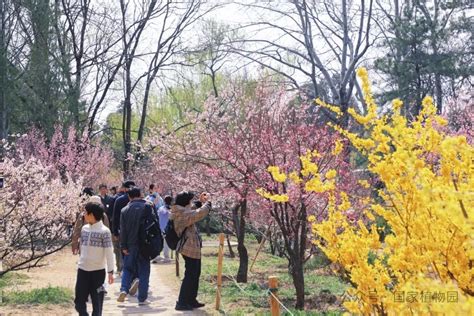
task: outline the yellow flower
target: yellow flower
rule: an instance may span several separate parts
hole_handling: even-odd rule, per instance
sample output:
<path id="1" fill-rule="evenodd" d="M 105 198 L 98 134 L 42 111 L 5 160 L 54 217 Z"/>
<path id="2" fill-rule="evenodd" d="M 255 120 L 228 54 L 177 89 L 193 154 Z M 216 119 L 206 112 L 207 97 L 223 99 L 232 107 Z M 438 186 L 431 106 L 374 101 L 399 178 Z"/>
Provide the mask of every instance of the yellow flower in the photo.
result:
<path id="1" fill-rule="evenodd" d="M 361 125 L 361 131 L 349 131 L 339 126 L 332 126 L 366 158 L 368 171 L 384 185 L 361 197 L 359 192 L 350 192 L 357 203 L 351 205 L 348 193 L 336 191 L 337 171 L 332 169 L 323 174 L 313 159 L 325 155 L 315 152 L 308 152 L 300 157 L 302 178 L 294 171 L 289 176 L 294 183 L 302 183 L 306 192 L 326 193 L 327 199 L 327 220 L 318 223 L 313 215 L 306 218 L 310 222 L 311 232 L 316 236 L 311 242 L 318 246 L 338 268 L 335 273 L 346 275 L 350 274 L 352 286 L 346 291 L 351 300 L 343 303 L 349 312 L 357 314 L 369 314 L 382 309 L 388 314 L 398 315 L 413 314 L 469 314 L 474 308 L 474 297 L 464 294 L 474 292 L 472 260 L 474 255 L 474 200 L 472 196 L 474 184 L 474 147 L 467 142 L 466 137 L 446 135 L 439 127 L 446 124 L 446 120 L 436 115 L 436 108 L 431 97 L 423 98 L 421 113 L 411 123 L 399 113 L 403 102 L 398 99 L 393 100 L 394 111 L 388 116 L 378 116 L 366 68 L 357 69 L 368 111 L 366 115 L 359 115 L 353 108 L 348 111 Z M 442 292 L 451 291 L 458 294 L 458 304 L 429 304 L 420 300 L 414 303 L 393 301 L 396 292 L 411 292 L 422 293 L 435 291 Z M 275 203 L 286 203 L 290 198 L 285 194 L 272 194 L 263 190 L 258 190 L 259 194 Z M 269 172 L 278 179 L 281 173 L 277 167 L 270 167 Z M 340 153 L 342 146 L 337 141 L 332 151 L 333 155 Z M 370 189 L 369 183 L 365 180 L 358 180 L 361 186 Z M 334 107 L 316 99 L 316 103 L 329 109 Z M 373 299 L 373 293 L 377 293 L 377 299 Z M 362 217 L 353 216 L 356 212 Z M 386 235 L 387 227 L 391 233 Z"/>
<path id="2" fill-rule="evenodd" d="M 289 174 L 289 178 L 296 184 L 298 184 L 302 182 L 302 180 L 299 176 L 297 172 L 294 171 Z"/>
<path id="3" fill-rule="evenodd" d="M 339 107 L 328 104 L 320 99 L 318 98 L 314 100 L 316 104 L 320 106 L 328 109 L 334 113 L 335 113 L 337 117 L 341 117 L 342 115 L 342 113 Z"/>
<path id="4" fill-rule="evenodd" d="M 358 182 L 361 186 L 365 188 L 369 188 L 370 186 L 367 180 L 358 180 Z"/>
<path id="5" fill-rule="evenodd" d="M 473 191 L 474 185 L 474 149 L 463 136 L 449 136 L 437 127 L 446 125 L 447 121 L 436 114 L 436 108 L 431 97 L 423 98 L 421 113 L 411 123 L 399 113 L 403 102 L 398 99 L 393 100 L 394 111 L 390 117 L 379 117 L 376 112 L 377 107 L 371 93 L 367 71 L 362 68 L 357 70 L 368 109 L 367 115 L 361 116 L 352 109 L 348 111 L 362 126 L 362 131 L 354 133 L 337 126 L 333 127 L 367 158 L 367 168 L 383 185 L 376 193 L 359 199 L 357 205 L 351 206 L 347 193 L 334 191 L 336 173 L 328 171 L 325 176 L 316 168 L 312 170 L 310 178 L 304 180 L 306 192 L 326 192 L 328 196 L 328 219 L 319 223 L 312 221 L 311 230 L 315 236 L 313 243 L 321 248 L 330 260 L 338 266 L 341 274 L 350 273 L 352 286 L 347 292 L 354 299 L 344 304 L 349 312 L 357 314 L 370 314 L 383 308 L 388 314 L 403 315 L 412 313 L 425 314 L 469 314 L 474 308 L 474 297 L 464 294 L 474 292 L 472 260 L 474 256 L 474 205 Z M 416 303 L 396 302 L 392 299 L 397 292 L 437 292 L 452 291 L 458 295 L 458 304 L 430 304 L 420 300 Z M 352 207 L 361 213 L 363 219 L 370 219 L 369 223 L 353 223 L 350 215 L 344 216 Z M 359 180 L 362 187 L 371 188 L 366 180 Z M 377 300 L 372 299 L 370 293 L 377 293 Z M 309 164 L 312 157 L 301 158 Z M 386 227 L 390 227 L 390 234 L 386 235 Z M 384 226 L 376 226 L 380 219 Z M 324 176 L 328 180 L 323 183 Z"/>
<path id="6" fill-rule="evenodd" d="M 289 199 L 288 195 L 284 194 L 274 194 L 276 195 L 271 195 L 269 199 L 275 202 L 280 203 L 285 203 L 289 201 Z"/>
<path id="7" fill-rule="evenodd" d="M 398 98 L 397 98 L 392 101 L 392 105 L 394 109 L 395 110 L 399 110 L 403 105 L 403 101 Z"/>
<path id="8" fill-rule="evenodd" d="M 278 203 L 284 203 L 289 201 L 289 199 L 288 195 L 284 194 L 272 194 L 261 188 L 260 188 L 256 190 L 257 194 L 265 198 Z"/>
<path id="9" fill-rule="evenodd" d="M 266 169 L 271 173 L 273 179 L 277 182 L 281 183 L 285 182 L 287 177 L 286 174 L 280 172 L 280 171 L 279 167 L 275 166 L 270 166 Z"/>
<path id="10" fill-rule="evenodd" d="M 338 139 L 335 143 L 335 146 L 333 150 L 332 149 L 332 154 L 335 156 L 339 155 L 342 151 L 343 149 L 343 145 L 341 141 L 339 140 Z"/>
<path id="11" fill-rule="evenodd" d="M 425 108 L 429 107 L 429 106 L 433 105 L 433 101 L 434 102 L 432 97 L 431 96 L 427 96 L 423 98 L 422 102 L 422 106 Z"/>
<path id="12" fill-rule="evenodd" d="M 332 169 L 328 171 L 325 176 L 327 179 L 331 179 L 335 178 L 337 174 L 336 170 Z"/>

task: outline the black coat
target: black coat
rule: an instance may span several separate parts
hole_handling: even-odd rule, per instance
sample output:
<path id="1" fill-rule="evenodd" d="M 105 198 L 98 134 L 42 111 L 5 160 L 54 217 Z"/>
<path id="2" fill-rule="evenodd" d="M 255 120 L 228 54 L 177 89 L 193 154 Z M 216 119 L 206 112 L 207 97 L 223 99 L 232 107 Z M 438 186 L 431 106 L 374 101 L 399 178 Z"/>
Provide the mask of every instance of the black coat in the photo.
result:
<path id="1" fill-rule="evenodd" d="M 127 194 L 121 193 L 123 194 L 118 195 L 118 196 L 115 201 L 113 211 L 112 232 L 114 236 L 119 236 L 120 234 L 120 224 L 121 212 L 124 207 L 129 203 L 129 198 Z"/>
<path id="2" fill-rule="evenodd" d="M 111 196 L 107 195 L 105 197 L 101 197 L 101 200 L 104 207 L 107 215 L 109 219 L 112 219 L 113 215 L 114 204 L 115 202 L 115 198 Z"/>

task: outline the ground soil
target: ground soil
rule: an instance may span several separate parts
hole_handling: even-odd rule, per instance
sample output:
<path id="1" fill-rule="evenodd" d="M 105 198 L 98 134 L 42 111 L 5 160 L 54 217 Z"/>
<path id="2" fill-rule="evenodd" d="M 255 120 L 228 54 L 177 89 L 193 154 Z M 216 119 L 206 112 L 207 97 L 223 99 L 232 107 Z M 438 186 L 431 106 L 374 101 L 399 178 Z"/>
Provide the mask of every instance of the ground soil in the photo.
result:
<path id="1" fill-rule="evenodd" d="M 150 280 L 149 299 L 152 303 L 148 306 L 138 306 L 136 297 L 131 297 L 123 303 L 117 303 L 115 298 L 119 295 L 120 282 L 120 278 L 115 278 L 115 283 L 107 287 L 108 294 L 105 299 L 103 315 L 205 315 L 209 314 L 204 310 L 195 310 L 191 312 L 178 312 L 174 310 L 175 303 L 178 295 L 180 283 L 180 278 L 176 277 L 176 273 L 174 261 L 170 263 L 164 263 L 152 264 Z M 47 287 L 48 285 L 65 287 L 74 290 L 77 270 L 77 256 L 73 256 L 68 249 L 48 257 L 45 262 L 47 265 L 43 267 L 21 272 L 27 275 L 28 279 L 22 284 L 13 285 L 7 291 L 16 291 Z M 76 315 L 72 302 L 65 305 L 13 306 L 4 306 L 0 307 L 0 315 Z M 181 278 L 183 274 L 183 267 L 181 261 Z M 90 304 L 88 308 L 90 314 L 92 312 Z M 210 303 L 207 309 L 210 310 Z"/>

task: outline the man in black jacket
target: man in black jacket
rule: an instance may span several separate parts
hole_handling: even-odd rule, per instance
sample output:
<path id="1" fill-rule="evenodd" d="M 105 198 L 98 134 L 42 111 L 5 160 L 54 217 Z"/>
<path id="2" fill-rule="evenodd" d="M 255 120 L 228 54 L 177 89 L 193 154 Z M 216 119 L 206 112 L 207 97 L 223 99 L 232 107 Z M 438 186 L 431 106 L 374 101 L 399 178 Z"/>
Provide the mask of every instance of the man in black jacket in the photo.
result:
<path id="1" fill-rule="evenodd" d="M 131 294 L 131 288 L 136 275 L 138 278 L 138 297 L 139 305 L 145 305 L 149 304 L 148 298 L 148 293 L 150 270 L 150 261 L 142 256 L 139 252 L 139 232 L 141 219 L 148 207 L 148 213 L 153 214 L 152 206 L 143 199 L 142 191 L 138 187 L 133 187 L 127 193 L 130 199 L 130 203 L 122 209 L 121 213 L 120 234 L 120 244 L 123 255 L 123 272 L 122 276 L 120 294 L 117 300 L 119 302 L 123 302 L 127 294 Z"/>
<path id="2" fill-rule="evenodd" d="M 113 209 L 115 200 L 112 196 L 108 195 L 108 189 L 106 184 L 100 184 L 99 187 L 99 195 L 101 199 L 101 201 L 105 209 L 107 215 L 109 219 L 112 219 L 113 215 Z"/>
<path id="3" fill-rule="evenodd" d="M 116 259 L 117 269 L 119 274 L 122 270 L 122 254 L 120 248 L 119 242 L 120 230 L 120 222 L 121 210 L 129 203 L 129 199 L 127 193 L 130 188 L 136 184 L 130 180 L 122 183 L 120 190 L 115 200 L 113 208 L 112 221 L 112 238 L 114 247 L 114 251 Z"/>

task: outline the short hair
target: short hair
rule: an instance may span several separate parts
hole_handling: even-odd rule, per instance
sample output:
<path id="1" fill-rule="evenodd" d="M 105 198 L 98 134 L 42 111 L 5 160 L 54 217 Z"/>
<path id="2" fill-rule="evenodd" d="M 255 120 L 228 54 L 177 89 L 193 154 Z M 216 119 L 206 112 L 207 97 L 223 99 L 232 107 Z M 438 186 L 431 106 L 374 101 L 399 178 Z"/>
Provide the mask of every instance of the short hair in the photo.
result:
<path id="1" fill-rule="evenodd" d="M 116 192 L 117 188 L 116 186 L 113 186 L 109 189 L 111 190 L 115 190 Z"/>
<path id="2" fill-rule="evenodd" d="M 191 201 L 194 197 L 194 195 L 192 192 L 186 191 L 182 191 L 176 195 L 175 202 L 176 205 L 185 206 L 187 206 Z"/>
<path id="3" fill-rule="evenodd" d="M 99 189 L 106 188 L 107 190 L 107 185 L 105 184 L 100 184 L 99 187 Z"/>
<path id="4" fill-rule="evenodd" d="M 103 205 L 95 202 L 87 202 L 85 206 L 85 210 L 87 214 L 91 214 L 92 213 L 95 219 L 98 221 L 102 220 L 104 217 L 104 210 Z"/>
<path id="5" fill-rule="evenodd" d="M 136 185 L 134 181 L 130 180 L 126 180 L 128 181 L 124 181 L 122 184 L 122 187 L 130 189 L 128 188 L 130 188 Z"/>
<path id="6" fill-rule="evenodd" d="M 85 195 L 89 196 L 93 196 L 94 195 L 93 188 L 89 187 L 84 187 L 83 191 L 82 192 L 81 196 Z"/>
<path id="7" fill-rule="evenodd" d="M 154 184 L 150 184 L 149 186 L 149 190 L 153 190 L 155 186 Z"/>
<path id="8" fill-rule="evenodd" d="M 142 189 L 138 187 L 135 186 L 131 187 L 127 193 L 130 199 L 134 198 L 141 197 Z"/>
<path id="9" fill-rule="evenodd" d="M 173 200 L 173 199 L 170 195 L 166 195 L 164 198 L 164 203 L 167 205 L 171 205 L 171 204 Z"/>

